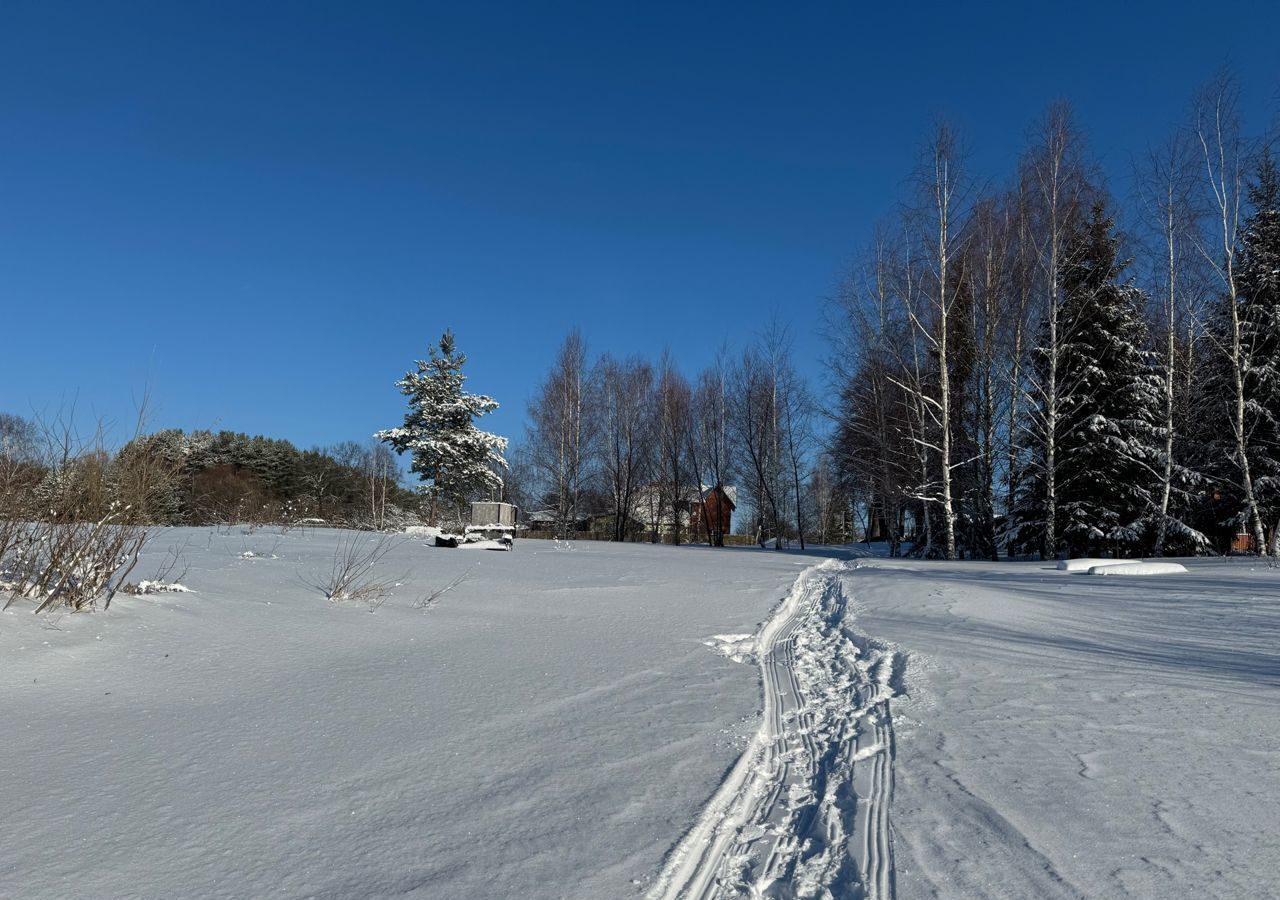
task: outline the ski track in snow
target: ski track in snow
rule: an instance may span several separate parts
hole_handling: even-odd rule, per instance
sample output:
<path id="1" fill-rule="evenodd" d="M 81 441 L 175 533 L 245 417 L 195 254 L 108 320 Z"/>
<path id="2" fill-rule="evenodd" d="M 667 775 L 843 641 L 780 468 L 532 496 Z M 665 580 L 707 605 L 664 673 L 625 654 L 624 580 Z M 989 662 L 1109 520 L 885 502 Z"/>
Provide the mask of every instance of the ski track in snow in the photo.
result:
<path id="1" fill-rule="evenodd" d="M 805 570 L 757 637 L 756 652 L 763 679 L 764 707 L 761 727 L 692 828 L 670 854 L 667 864 L 647 896 L 649 900 L 712 900 L 716 898 L 837 898 L 883 900 L 895 895 L 889 810 L 893 787 L 894 742 L 889 700 L 901 690 L 903 657 L 884 645 L 855 634 L 848 625 L 840 562 L 832 560 Z"/>

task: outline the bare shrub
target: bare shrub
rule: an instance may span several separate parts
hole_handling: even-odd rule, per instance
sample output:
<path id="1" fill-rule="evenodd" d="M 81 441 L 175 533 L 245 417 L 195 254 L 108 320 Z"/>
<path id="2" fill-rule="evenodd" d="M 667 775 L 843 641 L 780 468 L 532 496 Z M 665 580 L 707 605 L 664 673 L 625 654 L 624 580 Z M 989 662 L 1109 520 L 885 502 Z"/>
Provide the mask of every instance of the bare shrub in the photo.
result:
<path id="1" fill-rule="evenodd" d="M 31 501 L 35 486 L 42 480 L 43 473 L 38 454 L 38 431 L 35 424 L 23 418 L 0 412 L 0 519 L 8 520 L 0 525 L 1 530 L 8 524 L 10 533 L 0 532 L 0 559 L 8 543 L 6 538 L 11 539 L 15 522 L 30 516 Z"/>
<path id="2" fill-rule="evenodd" d="M 23 530 L 22 523 L 13 518 L 3 517 L 0 521 L 0 569 L 2 569 L 9 558 L 11 550 L 16 544 Z"/>
<path id="3" fill-rule="evenodd" d="M 317 576 L 303 579 L 305 584 L 321 592 L 330 602 L 351 601 L 367 603 L 374 608 L 381 605 L 402 578 L 384 578 L 376 570 L 383 557 L 400 543 L 392 535 L 382 534 L 374 538 L 361 534 L 346 534 L 340 539 L 327 571 Z"/>
<path id="4" fill-rule="evenodd" d="M 31 523 L 17 527 L 17 533 L 0 565 L 0 582 L 10 595 L 3 608 L 7 609 L 18 597 L 31 599 L 37 602 L 36 614 L 60 607 L 82 612 L 94 608 L 100 603 L 105 610 L 135 566 L 148 536 L 143 528 L 120 523 L 113 512 L 97 521 Z"/>
<path id="5" fill-rule="evenodd" d="M 244 559 L 278 559 L 279 557 L 276 551 L 280 548 L 283 542 L 283 538 L 280 533 L 271 535 L 270 546 L 263 550 L 256 547 L 251 547 L 249 543 L 242 538 L 241 543 L 241 552 L 232 554 L 237 558 Z"/>
<path id="6" fill-rule="evenodd" d="M 471 568 L 443 587 L 431 592 L 421 595 L 413 604 L 414 608 L 426 610 L 432 608 L 447 593 L 466 581 L 474 571 L 476 567 L 474 564 Z"/>
<path id="7" fill-rule="evenodd" d="M 191 541 L 188 537 L 180 544 L 174 544 L 169 547 L 164 562 L 160 564 L 150 581 L 160 583 L 182 582 L 189 570 L 189 566 L 186 560 L 185 553 Z M 174 576 L 175 570 L 179 573 Z"/>
<path id="8" fill-rule="evenodd" d="M 191 542 L 189 538 L 180 544 L 174 544 L 169 547 L 164 560 L 157 568 L 152 577 L 137 583 L 127 582 L 120 588 L 121 592 L 132 595 L 171 592 L 189 592 L 188 588 L 181 584 L 189 569 L 184 553 Z"/>
<path id="9" fill-rule="evenodd" d="M 8 594 L 4 609 L 20 598 L 35 600 L 37 614 L 58 608 L 79 611 L 108 606 L 135 566 L 149 534 L 139 524 L 139 509 L 122 497 L 124 492 L 139 500 L 163 480 L 157 467 L 143 468 L 142 463 L 114 465 L 104 443 L 104 426 L 99 421 L 91 439 L 83 440 L 75 427 L 74 408 L 21 428 L 22 441 L 5 438 L 0 469 L 5 488 L 5 501 L 0 512 L 0 591 Z M 4 428 L 6 436 L 18 431 L 11 421 Z M 121 491 L 122 474 L 132 490 Z M 43 444 L 43 460 L 37 447 Z"/>

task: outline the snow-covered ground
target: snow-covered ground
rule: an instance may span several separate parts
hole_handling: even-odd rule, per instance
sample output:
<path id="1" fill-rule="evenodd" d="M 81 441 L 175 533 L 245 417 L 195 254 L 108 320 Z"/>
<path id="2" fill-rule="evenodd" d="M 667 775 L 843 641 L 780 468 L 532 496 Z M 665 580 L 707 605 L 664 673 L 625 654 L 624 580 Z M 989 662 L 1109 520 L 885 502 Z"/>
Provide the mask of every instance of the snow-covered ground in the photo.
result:
<path id="1" fill-rule="evenodd" d="M 849 629 L 848 600 L 840 582 L 841 565 L 832 560 L 804 571 L 786 599 L 757 636 L 754 651 L 760 663 L 764 690 L 764 715 L 753 740 L 692 829 L 686 834 L 648 896 L 653 900 L 707 900 L 724 897 L 777 897 L 890 896 L 893 876 L 888 812 L 892 789 L 893 735 L 889 701 L 903 689 L 903 658 L 893 650 L 860 637 Z"/>
<path id="2" fill-rule="evenodd" d="M 806 897 L 1270 897 L 1280 877 L 1280 571 L 1242 560 L 1187 561 L 1188 573 L 1100 579 L 1038 563 L 944 563 L 640 545 L 517 543 L 516 553 L 429 549 L 408 538 L 381 565 L 404 582 L 380 609 L 328 602 L 304 583 L 327 569 L 342 533 L 163 531 L 136 574 L 155 581 L 172 545 L 189 565 L 181 591 L 118 597 L 109 612 L 41 620 L 16 605 L 0 619 L 1 822 L 0 897 L 206 897 L 647 898 Z M 425 611 L 414 600 L 467 577 Z"/>
<path id="3" fill-rule="evenodd" d="M 1117 579 L 1064 572 L 1042 563 L 863 561 L 844 578 L 859 628 L 908 651 L 907 696 L 894 699 L 896 750 L 892 819 L 897 897 L 1267 898 L 1280 896 L 1280 570 L 1243 559 L 1184 561 L 1190 573 Z"/>
<path id="4" fill-rule="evenodd" d="M 108 612 L 38 619 L 20 602 L 0 618 L 0 824 L 0 898 L 308 897 L 597 898 L 640 896 L 758 727 L 760 688 L 756 666 L 733 662 L 702 643 L 716 633 L 753 633 L 812 558 L 761 552 L 591 543 L 557 551 L 549 541 L 518 542 L 515 553 L 429 549 L 410 539 L 383 559 L 382 571 L 409 577 L 381 609 L 332 603 L 302 583 L 326 572 L 342 534 L 326 530 L 218 534 L 195 529 L 160 532 L 135 576 L 150 579 L 176 545 L 190 568 L 179 580 L 192 592 L 117 596 Z M 414 600 L 470 574 L 428 610 L 413 609 Z"/>

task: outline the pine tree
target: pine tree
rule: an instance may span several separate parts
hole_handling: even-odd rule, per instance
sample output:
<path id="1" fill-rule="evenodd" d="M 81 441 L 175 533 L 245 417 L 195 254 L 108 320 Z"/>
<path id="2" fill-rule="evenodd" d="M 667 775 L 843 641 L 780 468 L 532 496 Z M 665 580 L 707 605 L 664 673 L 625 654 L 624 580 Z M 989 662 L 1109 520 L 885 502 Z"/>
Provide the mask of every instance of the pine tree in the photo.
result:
<path id="1" fill-rule="evenodd" d="M 1154 472 L 1160 456 L 1156 418 L 1159 407 L 1161 377 L 1154 353 L 1149 348 L 1142 312 L 1147 299 L 1131 281 L 1120 281 L 1128 261 L 1119 261 L 1113 221 L 1097 203 L 1089 220 L 1071 237 L 1062 274 L 1063 297 L 1057 314 L 1061 329 L 1058 362 L 1059 405 L 1056 427 L 1057 464 L 1056 545 L 1040 548 L 1045 555 L 1054 555 L 1064 546 L 1074 556 L 1096 549 L 1133 549 L 1141 541 L 1143 524 L 1153 505 Z M 1028 449 L 1032 467 L 1022 480 L 1024 488 L 1019 518 L 1025 523 L 1019 535 L 1024 544 L 1037 540 L 1043 507 L 1044 429 L 1047 416 L 1036 415 Z M 1037 350 L 1037 367 L 1044 371 L 1046 350 Z"/>
<path id="2" fill-rule="evenodd" d="M 422 490 L 431 502 L 433 520 L 440 502 L 459 506 L 476 495 L 501 489 L 502 479 L 498 471 L 507 467 L 503 454 L 507 446 L 507 439 L 479 430 L 473 420 L 498 408 L 498 403 L 488 396 L 469 394 L 462 389 L 466 376 L 461 373 L 467 357 L 456 349 L 453 333 L 446 331 L 440 340 L 438 348 L 431 348 L 429 361 L 416 361 L 417 372 L 409 371 L 397 385 L 410 402 L 403 426 L 378 432 L 374 437 L 389 444 L 399 453 L 410 452 L 412 456 L 411 470 L 424 482 Z"/>

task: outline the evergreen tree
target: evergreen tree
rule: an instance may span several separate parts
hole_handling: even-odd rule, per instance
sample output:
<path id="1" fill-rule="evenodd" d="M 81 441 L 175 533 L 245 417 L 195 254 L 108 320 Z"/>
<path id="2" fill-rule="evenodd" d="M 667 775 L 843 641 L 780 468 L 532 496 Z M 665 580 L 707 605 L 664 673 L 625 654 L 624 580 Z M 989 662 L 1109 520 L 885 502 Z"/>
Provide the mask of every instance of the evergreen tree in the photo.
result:
<path id="1" fill-rule="evenodd" d="M 495 469 L 505 469 L 506 439 L 477 429 L 473 420 L 498 408 L 498 403 L 488 396 L 469 394 L 462 389 L 466 378 L 461 372 L 467 358 L 456 349 L 453 334 L 447 330 L 440 340 L 438 349 L 431 348 L 429 361 L 416 361 L 417 372 L 410 371 L 397 384 L 403 394 L 409 397 L 409 408 L 401 427 L 378 432 L 374 437 L 389 444 L 399 453 L 412 453 L 412 469 L 424 483 L 423 492 L 431 501 L 434 519 L 438 502 L 460 505 L 478 494 L 501 490 L 503 480 Z"/>
<path id="2" fill-rule="evenodd" d="M 1246 349 L 1244 374 L 1247 403 L 1246 418 L 1256 488 L 1266 524 L 1274 525 L 1280 506 L 1280 173 L 1269 151 L 1260 161 L 1256 183 L 1249 190 L 1251 213 L 1241 233 L 1238 280 L 1241 308 L 1242 343 Z"/>
<path id="3" fill-rule="evenodd" d="M 995 512 L 982 488 L 988 475 L 979 439 L 982 430 L 983 400 L 979 378 L 980 349 L 977 314 L 972 277 L 968 261 L 963 256 L 956 266 L 956 282 L 952 292 L 955 299 L 949 322 L 949 351 L 951 406 L 953 413 L 952 442 L 957 461 L 953 477 L 956 506 L 956 536 L 960 555 L 993 559 L 998 558 L 994 519 Z"/>
<path id="4" fill-rule="evenodd" d="M 1174 381 L 1174 401 L 1172 418 L 1172 460 L 1169 464 L 1171 478 L 1169 500 L 1164 517 L 1164 543 L 1159 545 L 1160 504 L 1157 498 L 1144 522 L 1144 538 L 1150 538 L 1150 547 L 1144 547 L 1144 552 L 1160 555 L 1189 556 L 1204 552 L 1213 543 L 1201 528 L 1200 515 L 1205 500 L 1207 483 L 1197 442 L 1200 425 L 1197 420 L 1198 391 L 1191 386 L 1201 380 L 1203 373 L 1199 344 L 1188 340 L 1184 337 L 1175 337 L 1171 367 L 1165 358 L 1155 369 L 1158 385 L 1164 390 L 1167 378 Z M 1169 432 L 1161 421 L 1156 427 L 1157 469 L 1164 464 Z M 1158 485 L 1152 490 L 1157 494 L 1161 491 Z"/>
<path id="5" fill-rule="evenodd" d="M 1063 295 L 1057 317 L 1062 326 L 1058 365 L 1061 395 L 1057 427 L 1058 466 L 1055 528 L 1058 546 L 1040 548 L 1044 555 L 1053 555 L 1064 548 L 1073 556 L 1101 549 L 1135 549 L 1142 537 L 1143 520 L 1151 511 L 1156 464 L 1160 457 L 1157 421 L 1161 383 L 1157 360 L 1149 347 L 1143 315 L 1145 295 L 1129 281 L 1120 280 L 1128 263 L 1118 259 L 1114 223 L 1096 203 L 1089 220 L 1072 236 L 1062 274 Z M 1025 546 L 1038 540 L 1043 500 L 1044 415 L 1035 416 L 1028 451 L 1031 467 L 1021 480 L 1024 488 L 1019 518 L 1023 524 L 1019 537 Z M 1037 368 L 1044 372 L 1046 351 L 1037 349 Z"/>
<path id="6" fill-rule="evenodd" d="M 1196 524 L 1202 531 L 1218 534 L 1220 547 L 1225 550 L 1235 534 L 1245 531 L 1249 525 L 1248 510 L 1238 478 L 1239 466 L 1236 456 L 1236 443 L 1231 420 L 1231 399 L 1234 392 L 1232 362 L 1225 349 L 1230 343 L 1230 297 L 1224 294 L 1207 311 L 1204 343 L 1208 349 L 1197 360 L 1197 375 L 1190 414 L 1186 420 L 1188 435 L 1186 455 L 1189 465 L 1204 476 L 1206 485 L 1197 505 Z"/>

